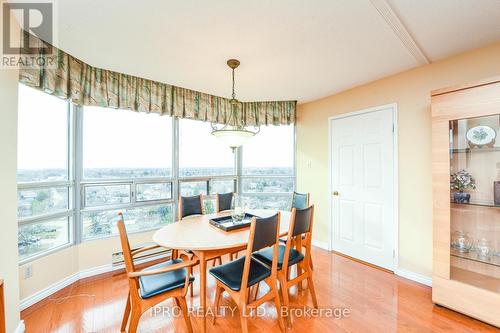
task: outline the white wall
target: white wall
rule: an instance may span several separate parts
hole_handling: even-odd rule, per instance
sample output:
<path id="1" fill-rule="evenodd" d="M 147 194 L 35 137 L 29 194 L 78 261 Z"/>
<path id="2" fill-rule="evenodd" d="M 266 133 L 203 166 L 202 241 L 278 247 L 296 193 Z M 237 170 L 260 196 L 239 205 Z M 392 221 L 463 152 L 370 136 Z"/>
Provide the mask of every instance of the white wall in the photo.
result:
<path id="1" fill-rule="evenodd" d="M 5 287 L 6 316 L 7 332 L 13 332 L 19 321 L 19 285 L 18 281 L 17 216 L 17 185 L 16 181 L 17 165 L 17 102 L 18 80 L 18 71 L 11 69 L 0 69 L 0 154 L 1 158 L 0 165 L 0 242 L 1 246 L 0 255 L 0 278 L 4 279 Z"/>

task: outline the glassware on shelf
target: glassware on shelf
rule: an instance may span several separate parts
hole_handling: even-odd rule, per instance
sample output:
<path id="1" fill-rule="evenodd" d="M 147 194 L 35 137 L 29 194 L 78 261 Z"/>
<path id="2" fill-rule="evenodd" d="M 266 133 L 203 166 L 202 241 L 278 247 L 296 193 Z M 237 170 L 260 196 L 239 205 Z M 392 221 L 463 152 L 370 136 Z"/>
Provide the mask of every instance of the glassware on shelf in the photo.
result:
<path id="1" fill-rule="evenodd" d="M 242 197 L 238 195 L 235 194 L 233 197 L 233 203 L 232 218 L 235 223 L 240 223 L 243 219 L 245 215 L 245 209 Z"/>
<path id="2" fill-rule="evenodd" d="M 488 240 L 484 238 L 482 238 L 476 242 L 475 250 L 479 258 L 484 259 L 488 259 L 491 253 L 491 250 L 490 245 Z"/>
<path id="3" fill-rule="evenodd" d="M 473 243 L 472 239 L 469 236 L 469 235 L 462 231 L 456 231 L 453 233 L 452 240 L 452 246 L 461 253 L 468 253 L 472 247 Z"/>

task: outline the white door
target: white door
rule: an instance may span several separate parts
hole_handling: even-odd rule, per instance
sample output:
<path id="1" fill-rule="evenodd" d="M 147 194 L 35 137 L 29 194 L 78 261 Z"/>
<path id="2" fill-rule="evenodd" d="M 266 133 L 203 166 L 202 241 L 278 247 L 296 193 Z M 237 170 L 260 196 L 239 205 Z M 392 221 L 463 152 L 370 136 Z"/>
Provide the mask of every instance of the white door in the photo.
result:
<path id="1" fill-rule="evenodd" d="M 371 112 L 361 113 L 331 120 L 331 186 L 333 237 L 332 247 L 336 251 L 361 260 L 394 271 L 395 241 L 394 202 L 394 174 L 393 107 L 388 107 Z"/>

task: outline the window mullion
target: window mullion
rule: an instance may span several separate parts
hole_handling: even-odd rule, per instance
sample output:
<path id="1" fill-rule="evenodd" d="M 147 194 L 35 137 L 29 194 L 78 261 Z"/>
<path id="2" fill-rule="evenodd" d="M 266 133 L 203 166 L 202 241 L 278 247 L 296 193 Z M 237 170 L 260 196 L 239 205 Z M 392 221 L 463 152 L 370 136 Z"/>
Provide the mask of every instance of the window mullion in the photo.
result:
<path id="1" fill-rule="evenodd" d="M 243 150 L 244 148 L 241 146 L 236 149 L 235 153 L 236 173 L 236 193 L 238 194 L 242 194 L 242 178 L 243 160 L 242 162 Z"/>
<path id="2" fill-rule="evenodd" d="M 294 191 L 297 191 L 297 179 L 296 175 L 297 165 L 297 142 L 296 127 L 294 122 L 291 126 L 293 126 L 293 179 L 294 177 L 293 183 L 293 187 Z"/>
<path id="3" fill-rule="evenodd" d="M 172 129 L 172 167 L 173 189 L 173 195 L 174 205 L 173 209 L 174 221 L 177 221 L 179 218 L 179 214 L 178 209 L 180 189 L 179 172 L 179 117 L 173 117 L 172 120 L 173 124 Z"/>
<path id="4" fill-rule="evenodd" d="M 74 196 L 75 198 L 74 203 L 75 213 L 74 217 L 75 243 L 81 243 L 82 241 L 83 226 L 81 217 L 82 201 L 84 197 L 82 192 L 83 190 L 82 184 L 83 172 L 83 107 L 73 104 L 74 124 L 75 131 L 74 132 L 74 183 Z"/>

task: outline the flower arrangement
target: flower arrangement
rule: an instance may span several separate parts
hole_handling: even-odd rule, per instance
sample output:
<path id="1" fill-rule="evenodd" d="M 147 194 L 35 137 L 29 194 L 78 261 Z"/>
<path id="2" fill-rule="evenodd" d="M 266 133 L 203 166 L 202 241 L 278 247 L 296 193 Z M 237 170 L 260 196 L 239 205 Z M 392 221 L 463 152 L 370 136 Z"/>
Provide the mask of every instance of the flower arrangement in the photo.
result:
<path id="1" fill-rule="evenodd" d="M 464 190 L 471 189 L 473 190 L 476 189 L 476 185 L 475 180 L 471 175 L 470 173 L 465 170 L 460 170 L 460 171 L 456 173 L 451 175 L 451 189 L 457 190 L 460 192 L 464 192 Z"/>

